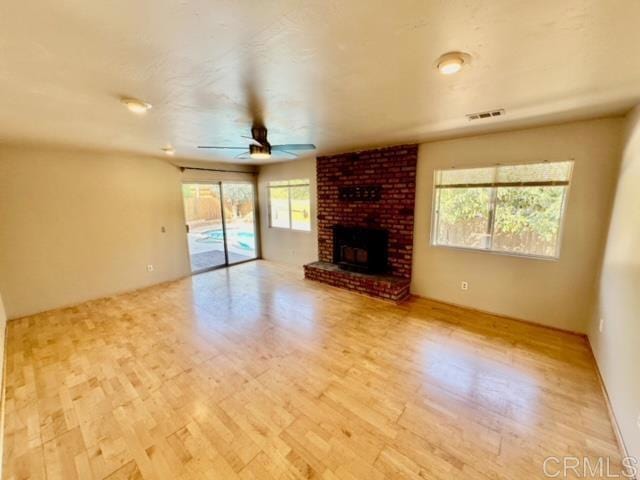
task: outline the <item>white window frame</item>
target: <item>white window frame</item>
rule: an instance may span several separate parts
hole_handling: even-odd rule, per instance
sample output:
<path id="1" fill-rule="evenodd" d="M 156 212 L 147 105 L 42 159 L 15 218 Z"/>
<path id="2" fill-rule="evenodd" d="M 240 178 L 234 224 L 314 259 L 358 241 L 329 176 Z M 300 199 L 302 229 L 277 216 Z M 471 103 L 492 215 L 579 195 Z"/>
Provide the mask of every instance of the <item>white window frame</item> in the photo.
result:
<path id="1" fill-rule="evenodd" d="M 310 179 L 304 178 L 298 178 L 300 179 L 278 180 L 270 181 L 267 186 L 268 210 L 268 222 L 269 228 L 298 232 L 309 233 L 312 231 L 311 205 L 311 198 Z M 293 227 L 292 214 L 291 189 L 293 187 L 307 187 L 309 190 L 309 205 L 310 209 L 309 230 L 296 228 Z M 288 203 L 289 227 L 285 227 L 272 225 L 272 215 L 271 192 L 271 188 L 288 188 Z M 291 180 L 297 180 L 306 181 L 306 183 L 299 183 L 291 184 Z M 283 183 L 286 182 L 288 184 L 272 185 L 272 183 Z"/>
<path id="2" fill-rule="evenodd" d="M 437 168 L 433 170 L 433 176 L 431 220 L 430 246 L 436 248 L 441 248 L 505 256 L 517 257 L 529 259 L 552 261 L 559 261 L 564 232 L 566 210 L 575 168 L 575 163 L 572 158 L 573 165 L 569 177 L 568 184 L 563 186 L 566 188 L 560 212 L 560 222 L 555 255 L 550 256 L 495 250 L 492 249 L 493 233 L 495 226 L 495 220 L 494 216 L 496 206 L 498 186 L 492 187 L 491 197 L 489 209 L 489 215 L 491 220 L 488 242 L 487 241 L 488 248 L 477 248 L 461 246 L 441 244 L 436 242 L 438 216 L 437 173 L 446 170 L 452 170 L 455 168 Z M 487 168 L 494 168 L 501 165 L 508 166 L 530 165 L 548 162 L 534 161 L 525 163 L 521 162 L 509 164 L 474 166 L 465 166 L 464 169 Z"/>

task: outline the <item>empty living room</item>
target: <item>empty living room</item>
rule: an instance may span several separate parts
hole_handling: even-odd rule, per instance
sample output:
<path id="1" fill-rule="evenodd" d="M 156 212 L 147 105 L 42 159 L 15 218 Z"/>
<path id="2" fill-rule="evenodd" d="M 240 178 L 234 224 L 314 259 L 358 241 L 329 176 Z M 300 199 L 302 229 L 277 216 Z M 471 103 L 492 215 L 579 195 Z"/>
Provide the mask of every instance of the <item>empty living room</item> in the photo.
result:
<path id="1" fill-rule="evenodd" d="M 4 1 L 0 13 L 0 476 L 7 480 L 188 480 L 192 479 L 455 480 L 640 479 L 640 0 L 401 0 L 397 2 L 289 0 L 79 1 Z"/>

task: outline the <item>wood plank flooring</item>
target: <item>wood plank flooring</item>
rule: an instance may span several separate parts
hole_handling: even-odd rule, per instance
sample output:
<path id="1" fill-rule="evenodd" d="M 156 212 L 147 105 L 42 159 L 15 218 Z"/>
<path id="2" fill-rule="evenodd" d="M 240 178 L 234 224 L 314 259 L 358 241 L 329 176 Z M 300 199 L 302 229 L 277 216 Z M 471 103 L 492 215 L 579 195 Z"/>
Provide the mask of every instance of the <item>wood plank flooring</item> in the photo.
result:
<path id="1" fill-rule="evenodd" d="M 421 299 L 397 306 L 302 279 L 301 270 L 260 261 L 199 275 L 183 280 L 10 322 L 8 330 L 4 469 L 6 479 L 299 479 L 529 479 L 544 478 L 542 463 L 546 456 L 610 457 L 612 471 L 619 471 L 621 461 L 588 345 L 584 338 Z"/>

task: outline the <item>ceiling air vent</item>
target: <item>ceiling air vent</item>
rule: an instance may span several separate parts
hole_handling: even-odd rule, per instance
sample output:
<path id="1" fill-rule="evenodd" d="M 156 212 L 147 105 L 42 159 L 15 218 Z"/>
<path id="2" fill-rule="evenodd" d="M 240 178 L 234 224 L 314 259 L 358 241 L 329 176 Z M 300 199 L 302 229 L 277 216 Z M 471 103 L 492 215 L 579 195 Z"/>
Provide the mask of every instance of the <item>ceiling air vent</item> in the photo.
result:
<path id="1" fill-rule="evenodd" d="M 498 109 L 496 110 L 488 111 L 475 113 L 466 115 L 469 121 L 485 119 L 502 116 L 506 115 L 504 109 Z"/>

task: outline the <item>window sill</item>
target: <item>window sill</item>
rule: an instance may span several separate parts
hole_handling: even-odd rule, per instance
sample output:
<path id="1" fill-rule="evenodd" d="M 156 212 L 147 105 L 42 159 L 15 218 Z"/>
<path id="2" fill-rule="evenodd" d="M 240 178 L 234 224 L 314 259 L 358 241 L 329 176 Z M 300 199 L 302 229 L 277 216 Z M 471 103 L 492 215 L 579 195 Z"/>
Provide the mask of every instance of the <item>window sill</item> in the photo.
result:
<path id="1" fill-rule="evenodd" d="M 467 247 L 441 245 L 430 243 L 430 246 L 434 248 L 455 250 L 468 252 L 488 254 L 501 256 L 535 260 L 540 260 L 550 262 L 559 262 L 559 256 L 555 257 L 543 256 L 526 254 L 511 252 L 507 252 L 484 249 Z"/>
<path id="2" fill-rule="evenodd" d="M 304 230 L 296 229 L 285 227 L 269 226 L 269 229 L 273 229 L 276 230 L 293 232 L 300 233 L 308 234 L 311 233 L 311 230 Z"/>

